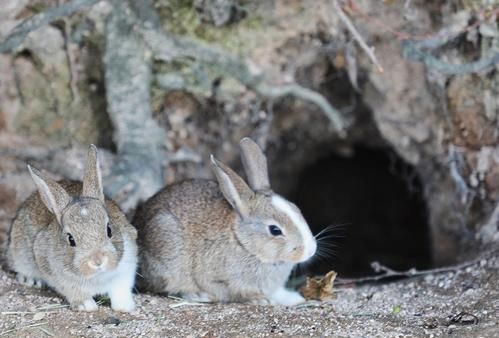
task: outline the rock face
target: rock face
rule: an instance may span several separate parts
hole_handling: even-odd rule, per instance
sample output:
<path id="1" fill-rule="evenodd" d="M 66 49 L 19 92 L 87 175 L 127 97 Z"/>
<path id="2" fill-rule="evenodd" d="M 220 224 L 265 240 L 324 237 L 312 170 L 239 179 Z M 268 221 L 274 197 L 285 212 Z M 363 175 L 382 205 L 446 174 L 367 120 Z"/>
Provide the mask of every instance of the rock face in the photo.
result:
<path id="1" fill-rule="evenodd" d="M 476 235 L 499 200 L 499 82 L 496 69 L 461 75 L 444 75 L 420 63 L 403 58 L 403 38 L 425 39 L 440 32 L 452 42 L 433 52 L 435 57 L 453 64 L 466 63 L 483 57 L 499 38 L 493 8 L 486 1 L 453 5 L 451 1 L 376 2 L 364 0 L 350 1 L 343 8 L 367 43 L 372 46 L 384 72 L 378 71 L 337 16 L 329 0 L 223 1 L 176 1 L 156 0 L 155 6 L 165 29 L 175 34 L 219 46 L 246 61 L 252 72 L 261 74 L 275 84 L 298 83 L 321 93 L 338 109 L 349 126 L 346 138 L 339 138 L 320 108 L 290 96 L 274 100 L 265 99 L 206 64 L 192 62 L 154 63 L 153 76 L 168 74 L 185 85 L 167 92 L 152 83 L 151 106 L 155 120 L 165 131 L 165 184 L 189 177 L 211 177 L 207 160 L 210 153 L 241 170 L 237 141 L 248 134 L 267 147 L 273 186 L 284 195 L 293 196 L 299 175 L 318 160 L 332 154 L 352 158 L 358 145 L 392 153 L 416 170 L 426 205 L 434 264 L 452 262 L 464 248 L 479 246 Z M 98 4 L 91 9 L 31 33 L 14 53 L 0 55 L 0 130 L 1 134 L 0 221 L 5 233 L 18 205 L 32 188 L 24 168 L 25 162 L 30 161 L 59 175 L 75 175 L 82 166 L 76 156 L 60 156 L 69 148 L 80 149 L 91 142 L 114 152 L 113 127 L 107 113 L 103 58 L 105 18 L 112 11 L 104 4 Z M 54 5 L 55 1 L 4 0 L 0 13 L 0 40 L 22 19 Z M 487 233 L 494 237 L 498 228 L 489 227 Z M 481 23 L 469 28 L 467 23 L 475 20 Z"/>

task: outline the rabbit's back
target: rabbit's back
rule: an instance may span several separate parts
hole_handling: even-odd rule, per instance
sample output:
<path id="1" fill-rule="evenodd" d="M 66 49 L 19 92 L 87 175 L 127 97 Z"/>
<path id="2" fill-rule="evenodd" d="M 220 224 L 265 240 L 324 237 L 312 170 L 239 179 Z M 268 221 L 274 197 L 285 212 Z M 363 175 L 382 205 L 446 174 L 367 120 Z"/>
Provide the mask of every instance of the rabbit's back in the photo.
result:
<path id="1" fill-rule="evenodd" d="M 197 179 L 184 181 L 167 187 L 159 192 L 138 209 L 133 223 L 137 228 L 140 251 L 141 271 L 143 277 L 140 286 L 157 292 L 191 291 L 195 293 L 197 289 L 196 282 L 188 277 L 193 275 L 193 271 L 197 256 L 206 252 L 205 246 L 218 242 L 226 242 L 230 233 L 230 225 L 235 216 L 220 192 L 217 182 Z"/>

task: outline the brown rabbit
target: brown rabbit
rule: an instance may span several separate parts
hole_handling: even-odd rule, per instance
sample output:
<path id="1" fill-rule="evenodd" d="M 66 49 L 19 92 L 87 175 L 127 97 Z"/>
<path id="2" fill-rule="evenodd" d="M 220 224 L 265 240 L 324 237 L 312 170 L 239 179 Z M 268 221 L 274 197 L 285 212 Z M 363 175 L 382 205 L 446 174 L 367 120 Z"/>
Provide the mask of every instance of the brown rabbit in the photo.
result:
<path id="1" fill-rule="evenodd" d="M 134 309 L 132 290 L 135 278 L 137 262 L 136 229 L 130 225 L 125 216 L 113 201 L 104 197 L 96 146 L 90 145 L 83 182 L 65 181 L 55 182 L 34 168 L 27 166 L 38 190 L 25 201 L 12 225 L 7 252 L 7 262 L 9 267 L 17 273 L 18 280 L 26 284 L 39 286 L 46 284 L 65 297 L 72 307 L 77 310 L 94 311 L 98 307 L 92 296 L 107 294 L 111 300 L 111 306 L 114 310 L 127 312 Z"/>
<path id="2" fill-rule="evenodd" d="M 249 186 L 232 170 L 211 157 L 211 165 L 218 182 L 205 180 L 190 180 L 167 187 L 148 200 L 138 211 L 133 223 L 137 226 L 140 255 L 141 284 L 151 291 L 179 294 L 189 300 L 226 302 L 237 301 L 249 301 L 255 303 L 293 305 L 305 300 L 296 292 L 285 289 L 285 284 L 294 264 L 308 260 L 316 253 L 316 242 L 298 208 L 270 189 L 266 159 L 258 145 L 246 137 L 240 143 L 244 167 L 248 177 Z"/>

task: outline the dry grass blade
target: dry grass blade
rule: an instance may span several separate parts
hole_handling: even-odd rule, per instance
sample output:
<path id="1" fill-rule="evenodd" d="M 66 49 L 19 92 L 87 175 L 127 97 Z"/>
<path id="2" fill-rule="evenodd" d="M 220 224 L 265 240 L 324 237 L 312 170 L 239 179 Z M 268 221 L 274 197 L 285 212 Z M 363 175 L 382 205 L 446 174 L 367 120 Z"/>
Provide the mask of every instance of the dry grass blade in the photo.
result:
<path id="1" fill-rule="evenodd" d="M 54 335 L 55 334 L 42 327 L 38 327 L 38 329 L 44 333 L 48 336 L 49 336 L 53 337 Z"/>
<path id="2" fill-rule="evenodd" d="M 64 308 L 68 308 L 70 306 L 67 304 L 50 304 L 48 305 L 42 306 L 31 309 L 33 310 L 27 311 L 6 311 L 0 312 L 0 315 L 6 315 L 4 316 L 15 315 L 19 315 L 34 314 L 52 311 L 55 310 Z"/>
<path id="3" fill-rule="evenodd" d="M 4 312 L 0 312 L 0 315 L 17 315 L 32 314 L 35 312 L 31 311 L 6 311 Z"/>
<path id="4" fill-rule="evenodd" d="M 174 304 L 170 304 L 169 307 L 172 309 L 185 306 L 196 306 L 207 305 L 211 303 L 204 303 L 194 302 L 186 301 L 182 301 Z"/>
<path id="5" fill-rule="evenodd" d="M 0 333 L 0 336 L 3 336 L 13 332 L 24 330 L 37 327 L 48 324 L 47 322 L 42 322 L 44 323 L 38 323 L 25 326 L 21 327 L 17 327 Z"/>

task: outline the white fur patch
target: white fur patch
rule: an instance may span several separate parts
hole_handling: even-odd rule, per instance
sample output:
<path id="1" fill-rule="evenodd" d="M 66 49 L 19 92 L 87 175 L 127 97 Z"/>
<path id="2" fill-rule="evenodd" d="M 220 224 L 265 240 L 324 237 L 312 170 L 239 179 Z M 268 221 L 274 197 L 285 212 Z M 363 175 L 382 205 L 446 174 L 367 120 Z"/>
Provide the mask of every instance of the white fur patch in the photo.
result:
<path id="1" fill-rule="evenodd" d="M 88 210 L 86 208 L 82 208 L 80 212 L 81 215 L 83 216 L 87 216 L 88 214 Z"/>
<path id="2" fill-rule="evenodd" d="M 129 312 L 134 310 L 134 302 L 132 292 L 134 284 L 137 265 L 137 249 L 132 240 L 124 237 L 124 253 L 116 269 L 98 274 L 91 281 L 91 290 L 86 290 L 94 295 L 103 294 L 108 294 L 111 300 L 111 306 L 115 311 Z"/>
<path id="3" fill-rule="evenodd" d="M 132 290 L 134 285 L 137 266 L 137 253 L 136 248 L 130 245 L 130 240 L 124 240 L 124 253 L 122 258 L 116 269 L 116 277 L 110 282 L 108 294 L 111 300 L 111 306 L 114 310 L 124 312 L 130 312 L 134 310 L 135 306 L 132 294 Z"/>
<path id="4" fill-rule="evenodd" d="M 278 289 L 271 295 L 270 300 L 272 304 L 282 305 L 287 306 L 292 306 L 305 302 L 305 300 L 298 292 L 289 290 L 283 287 L 282 287 Z"/>
<path id="5" fill-rule="evenodd" d="M 294 209 L 287 200 L 278 195 L 274 194 L 272 197 L 272 203 L 277 209 L 286 214 L 297 227 L 299 231 L 302 236 L 304 243 L 304 252 L 303 256 L 302 261 L 306 261 L 315 254 L 317 247 L 316 241 L 312 234 L 308 225 L 301 214 Z"/>
<path id="6" fill-rule="evenodd" d="M 95 311 L 99 308 L 98 307 L 96 303 L 93 299 L 89 299 L 87 300 L 86 300 L 81 304 L 78 306 L 78 310 L 81 311 L 85 311 L 90 312 Z"/>

